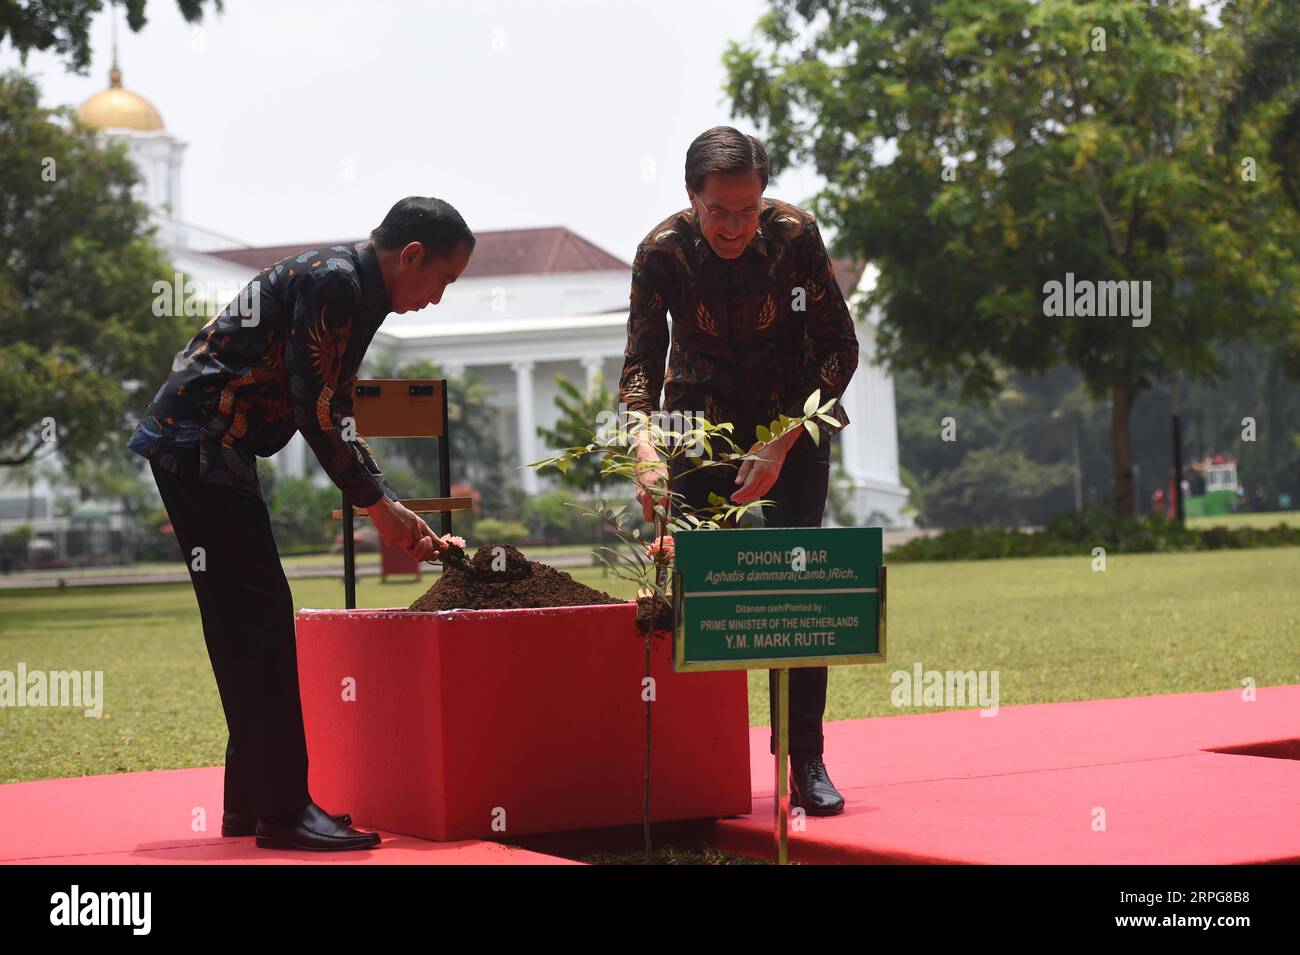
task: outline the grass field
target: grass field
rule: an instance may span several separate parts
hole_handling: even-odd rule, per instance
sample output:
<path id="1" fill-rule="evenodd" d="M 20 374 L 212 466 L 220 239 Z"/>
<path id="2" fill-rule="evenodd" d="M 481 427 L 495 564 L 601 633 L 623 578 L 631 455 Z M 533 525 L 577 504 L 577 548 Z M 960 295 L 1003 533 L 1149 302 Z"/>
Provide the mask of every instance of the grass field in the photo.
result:
<path id="1" fill-rule="evenodd" d="M 1106 572 L 1092 572 L 1090 557 L 896 565 L 890 569 L 888 664 L 831 670 L 827 720 L 921 712 L 892 706 L 890 673 L 920 663 L 925 670 L 998 670 L 1000 705 L 1228 689 L 1251 677 L 1259 686 L 1300 683 L 1296 638 L 1300 631 L 1300 548 L 1109 557 Z M 226 737 L 224 721 L 201 633 L 197 604 L 189 584 L 0 592 L 0 670 L 84 670 L 103 670 L 106 701 L 102 718 L 88 718 L 69 709 L 31 707 L 0 710 L 0 783 L 57 777 L 222 764 Z M 361 580 L 357 602 L 364 607 L 405 607 L 433 581 L 427 575 L 423 584 Z M 291 580 L 298 607 L 341 607 L 342 593 L 338 580 Z M 768 723 L 766 672 L 750 673 L 751 725 Z M 581 568 L 574 577 L 627 597 L 596 569 Z"/>
<path id="2" fill-rule="evenodd" d="M 1215 526 L 1222 526 L 1234 528 L 1245 527 L 1258 528 L 1271 528 L 1281 524 L 1293 527 L 1300 527 L 1300 511 L 1287 511 L 1283 512 L 1243 513 L 1216 516 L 1190 517 L 1186 521 L 1188 527 L 1194 529 L 1203 529 Z"/>
<path id="3" fill-rule="evenodd" d="M 20 580 L 25 576 L 44 578 L 52 577 L 77 578 L 116 577 L 133 574 L 141 575 L 183 572 L 185 567 L 174 561 L 141 561 L 130 564 L 27 570 L 11 574 L 6 580 Z M 287 570 L 295 568 L 336 567 L 342 569 L 342 554 L 317 553 L 282 557 L 282 566 Z M 546 562 L 550 555 L 579 553 L 590 555 L 594 544 L 573 544 L 542 548 L 529 548 L 530 558 Z M 380 562 L 378 552 L 364 552 L 357 555 L 358 569 L 378 568 Z"/>

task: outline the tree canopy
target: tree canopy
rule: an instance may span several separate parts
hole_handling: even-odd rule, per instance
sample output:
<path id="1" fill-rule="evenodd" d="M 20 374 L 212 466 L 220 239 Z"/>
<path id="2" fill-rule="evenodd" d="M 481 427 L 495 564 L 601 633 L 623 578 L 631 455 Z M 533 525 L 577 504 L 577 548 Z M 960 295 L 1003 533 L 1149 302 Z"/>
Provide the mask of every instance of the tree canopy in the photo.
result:
<path id="1" fill-rule="evenodd" d="M 889 368 L 916 370 L 925 383 L 956 382 L 963 397 L 986 400 L 998 394 L 1005 369 L 1036 375 L 1063 364 L 1080 372 L 1092 398 L 1109 397 L 1115 509 L 1126 514 L 1134 509 L 1129 424 L 1133 403 L 1160 382 L 1211 379 L 1225 371 L 1217 355 L 1226 342 L 1248 336 L 1269 342 L 1288 355 L 1287 367 L 1300 376 L 1300 221 L 1284 195 L 1263 131 L 1283 105 L 1267 102 L 1242 120 L 1231 153 L 1218 151 L 1220 114 L 1244 61 L 1245 20 L 1269 6 L 1265 1 L 1224 3 L 1215 22 L 1206 9 L 1182 0 L 1141 4 L 1125 0 L 775 0 L 750 41 L 732 44 L 725 57 L 733 112 L 762 126 L 775 172 L 792 163 L 810 163 L 828 182 L 814 201 L 815 212 L 836 231 L 836 251 L 876 262 L 881 277 L 867 305 L 882 308 L 878 352 Z M 1150 291 L 1147 317 L 1048 315 L 1049 282 L 1088 286 L 1116 283 Z"/>
<path id="2" fill-rule="evenodd" d="M 121 143 L 105 143 L 97 133 L 75 122 L 65 108 L 50 110 L 39 107 L 37 86 L 20 72 L 0 75 L 0 255 L 0 408 L 0 464 L 11 465 L 58 453 L 69 466 L 98 455 L 107 444 L 122 444 L 164 377 L 173 355 L 194 330 L 194 318 L 154 315 L 155 281 L 174 282 L 174 272 L 155 241 L 147 207 L 132 197 L 137 174 Z"/>
<path id="3" fill-rule="evenodd" d="M 104 0 L 0 0 L 0 43 L 8 42 L 19 54 L 24 64 L 29 53 L 34 50 L 40 52 L 52 51 L 65 60 L 70 71 L 82 74 L 86 73 L 91 59 L 89 36 L 90 21 L 104 8 Z M 145 14 L 146 0 L 114 0 L 113 5 L 125 9 L 127 26 L 133 32 L 138 32 L 148 23 Z M 203 20 L 205 0 L 175 0 L 183 17 L 189 24 Z M 223 10 L 222 0 L 211 0 L 215 11 Z"/>

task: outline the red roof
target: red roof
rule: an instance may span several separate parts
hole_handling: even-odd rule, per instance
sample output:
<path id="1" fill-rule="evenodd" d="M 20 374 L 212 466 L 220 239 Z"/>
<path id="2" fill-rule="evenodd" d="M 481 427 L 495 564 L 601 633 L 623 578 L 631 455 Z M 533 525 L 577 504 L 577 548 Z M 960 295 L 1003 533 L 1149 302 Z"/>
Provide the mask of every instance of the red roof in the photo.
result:
<path id="1" fill-rule="evenodd" d="M 477 232 L 475 251 L 464 274 L 467 278 L 505 275 L 521 275 L 613 270 L 630 271 L 632 266 L 564 227 L 543 227 L 530 229 Z M 259 269 L 307 249 L 354 243 L 356 238 L 335 241 L 276 246 L 237 248 L 206 253 L 250 268 Z M 849 295 L 861 276 L 865 263 L 848 259 L 832 259 L 838 283 L 845 296 Z"/>
<path id="2" fill-rule="evenodd" d="M 847 298 L 856 287 L 865 269 L 865 262 L 849 259 L 832 259 L 832 265 L 835 271 L 836 279 L 843 295 Z"/>
<path id="3" fill-rule="evenodd" d="M 630 265 L 564 227 L 541 228 L 477 232 L 474 253 L 464 274 L 467 278 L 502 275 L 521 275 L 613 270 L 630 271 Z M 327 248 L 332 245 L 351 244 L 357 239 L 320 243 L 304 243 L 282 246 L 240 248 L 214 251 L 207 253 L 250 268 L 260 269 L 290 255 L 312 248 Z"/>

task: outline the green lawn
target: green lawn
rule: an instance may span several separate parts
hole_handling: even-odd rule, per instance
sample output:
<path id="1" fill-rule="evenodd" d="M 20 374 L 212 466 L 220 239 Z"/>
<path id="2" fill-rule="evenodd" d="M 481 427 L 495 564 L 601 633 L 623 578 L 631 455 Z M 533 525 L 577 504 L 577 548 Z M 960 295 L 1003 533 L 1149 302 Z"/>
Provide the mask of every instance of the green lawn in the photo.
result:
<path id="1" fill-rule="evenodd" d="M 890 568 L 888 664 L 832 670 L 827 719 L 897 715 L 921 710 L 891 706 L 889 673 L 921 663 L 924 670 L 999 670 L 1000 705 L 1236 688 L 1249 676 L 1259 685 L 1300 684 L 1300 659 L 1294 650 L 1300 627 L 1300 548 L 1113 556 L 1105 573 L 1093 573 L 1090 557 L 903 564 Z M 226 730 L 189 583 L 170 585 L 0 592 L 0 669 L 85 670 L 105 671 L 105 716 L 97 720 L 66 709 L 33 707 L 0 711 L 0 782 L 168 768 L 219 765 L 223 759 Z M 427 575 L 423 584 L 360 581 L 357 602 L 368 607 L 407 607 L 434 579 Z M 342 590 L 338 580 L 291 580 L 298 607 L 341 607 Z M 767 724 L 767 674 L 750 673 L 751 724 Z M 597 568 L 581 568 L 575 578 L 628 597 L 628 590 L 610 586 Z"/>
<path id="2" fill-rule="evenodd" d="M 1264 528 L 1271 528 L 1283 523 L 1291 527 L 1300 526 L 1300 511 L 1282 511 L 1284 512 L 1243 513 L 1213 516 L 1193 517 L 1187 518 L 1186 523 L 1189 528 L 1202 529 L 1215 526 Z"/>
<path id="3" fill-rule="evenodd" d="M 43 578 L 53 577 L 76 578 L 113 577 L 136 573 L 144 574 L 184 572 L 184 566 L 177 560 L 167 561 L 142 561 L 131 564 L 122 564 L 22 571 L 13 574 L 8 579 L 13 580 L 28 576 Z M 342 572 L 342 552 L 336 554 L 324 553 L 284 556 L 281 564 L 287 569 L 295 568 L 336 567 Z M 552 555 L 581 553 L 590 555 L 595 544 L 573 544 L 542 548 L 530 548 L 528 553 L 531 558 L 545 562 Z M 357 554 L 357 564 L 360 569 L 379 567 L 379 556 L 375 551 Z"/>

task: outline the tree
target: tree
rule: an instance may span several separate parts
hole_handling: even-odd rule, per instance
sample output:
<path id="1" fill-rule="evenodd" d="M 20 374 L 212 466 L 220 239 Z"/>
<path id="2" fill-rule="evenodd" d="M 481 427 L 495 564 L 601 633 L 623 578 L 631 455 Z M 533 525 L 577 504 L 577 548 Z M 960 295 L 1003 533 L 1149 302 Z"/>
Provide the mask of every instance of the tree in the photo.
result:
<path id="1" fill-rule="evenodd" d="M 285 548 L 315 547 L 323 551 L 328 549 L 339 529 L 336 521 L 330 518 L 331 509 L 338 506 L 338 491 L 334 486 L 320 487 L 307 479 L 282 478 L 277 481 L 274 495 L 270 500 L 270 510 L 278 546 Z"/>
<path id="2" fill-rule="evenodd" d="M 1076 376 L 1057 373 L 1030 381 L 1012 373 L 1006 376 L 997 399 L 987 404 L 960 401 L 957 386 L 923 387 L 916 373 L 904 372 L 895 379 L 898 415 L 899 455 L 921 492 L 913 501 L 925 525 L 946 527 L 996 525 L 1015 527 L 1046 523 L 1052 515 L 1072 507 L 1070 431 L 1050 419 L 1051 410 L 1083 397 L 1068 393 Z"/>
<path id="3" fill-rule="evenodd" d="M 0 465 L 12 465 L 56 453 L 69 465 L 97 456 L 104 445 L 123 444 L 176 350 L 193 331 L 186 316 L 156 316 L 153 309 L 155 281 L 173 282 L 173 271 L 155 242 L 147 208 L 131 196 L 138 176 L 121 143 L 102 143 L 95 132 L 73 121 L 67 108 L 48 110 L 38 106 L 38 87 L 26 76 L 12 71 L 0 77 L 0 251 L 0 408 Z"/>
<path id="4" fill-rule="evenodd" d="M 531 529 L 542 537 L 546 544 L 568 543 L 576 539 L 582 539 L 584 532 L 591 532 L 585 523 L 579 524 L 580 516 L 571 505 L 571 492 L 561 488 L 534 495 L 524 508 Z"/>
<path id="5" fill-rule="evenodd" d="M 498 413 L 490 403 L 491 390 L 473 374 L 448 378 L 448 413 L 451 424 L 450 452 L 454 482 L 470 484 L 480 492 L 483 514 L 497 516 L 509 512 L 502 452 L 496 436 Z M 421 483 L 416 488 L 393 487 L 405 496 L 432 496 L 449 494 L 449 489 L 437 487 L 439 474 L 437 447 L 432 441 L 366 439 L 387 473 L 389 460 L 402 460 Z M 422 359 L 399 366 L 395 355 L 386 354 L 369 361 L 369 377 L 401 379 L 446 377 L 435 363 Z"/>
<path id="6" fill-rule="evenodd" d="M 602 416 L 614 413 L 616 398 L 605 385 L 602 372 L 597 374 L 589 393 L 585 394 L 575 385 L 562 375 L 556 375 L 555 380 L 560 393 L 556 398 L 556 405 L 561 412 L 553 428 L 537 427 L 536 433 L 547 442 L 550 448 L 572 447 L 585 442 Z M 567 470 L 559 473 L 559 480 L 564 484 L 582 491 L 597 491 L 600 483 L 600 462 L 594 458 L 582 458 L 572 462 Z"/>
<path id="7" fill-rule="evenodd" d="M 637 585 L 638 605 L 644 597 L 648 614 L 637 613 L 638 627 L 645 627 L 645 680 L 651 680 L 652 640 L 661 623 L 661 612 L 671 608 L 672 565 L 675 552 L 672 534 L 679 530 L 706 530 L 732 526 L 749 513 L 773 502 L 764 498 L 737 504 L 711 491 L 706 506 L 690 506 L 679 487 L 685 471 L 674 467 L 689 460 L 692 468 L 739 464 L 756 456 L 731 440 L 732 423 L 713 423 L 693 414 L 665 423 L 661 416 L 629 411 L 629 430 L 641 432 L 666 469 L 653 508 L 656 518 L 656 535 L 648 540 L 641 537 L 642 515 L 626 503 L 612 507 L 602 500 L 597 507 L 583 506 L 579 509 L 606 525 L 617 538 L 616 546 L 600 546 L 592 553 L 612 574 Z M 600 475 L 635 487 L 656 464 L 641 460 L 632 446 L 619 432 L 600 428 L 593 423 L 586 435 L 590 442 L 561 449 L 555 457 L 527 464 L 536 469 L 553 468 L 565 474 L 575 463 L 593 457 L 600 461 Z M 820 404 L 820 389 L 807 397 L 802 414 L 794 419 L 784 415 L 770 424 L 770 439 L 775 442 L 790 431 L 807 430 L 815 443 L 819 440 L 818 418 L 829 425 L 834 423 L 828 414 L 836 399 Z M 650 804 L 651 762 L 651 697 L 645 697 L 645 749 L 643 803 L 643 835 L 647 862 L 651 855 Z"/>
<path id="8" fill-rule="evenodd" d="M 1072 431 L 1077 433 L 1084 506 L 1101 503 L 1101 477 L 1110 471 L 1106 437 L 1110 413 L 1104 401 L 1090 402 L 1079 373 L 1063 366 L 1035 379 L 1009 373 L 998 399 L 988 404 L 960 401 L 956 385 L 923 386 L 915 372 L 902 372 L 896 378 L 900 475 L 925 526 L 1045 525 L 1053 515 L 1074 509 L 1072 481 L 1061 481 L 1059 465 L 1071 459 Z M 1243 341 L 1229 344 L 1220 356 L 1229 373 L 1225 379 L 1203 384 L 1183 384 L 1178 392 L 1185 463 L 1215 454 L 1231 455 L 1237 461 L 1239 480 L 1246 491 L 1242 506 L 1251 510 L 1276 509 L 1284 495 L 1300 501 L 1300 390 L 1284 378 L 1280 357 L 1263 343 Z M 1153 491 L 1167 487 L 1172 460 L 1170 422 L 1171 386 L 1160 384 L 1134 410 L 1132 424 L 1137 512 L 1148 511 Z M 981 475 L 987 490 L 968 482 L 974 475 Z M 983 466 L 970 457 L 978 451 L 986 456 Z M 943 440 L 947 418 L 952 418 L 952 432 Z"/>
<path id="9" fill-rule="evenodd" d="M 1293 207 L 1300 212 L 1300 95 L 1300 23 L 1292 3 L 1264 4 L 1257 24 L 1250 27 L 1241 65 L 1234 78 L 1232 88 L 1221 119 L 1219 150 L 1227 155 L 1241 138 L 1244 121 L 1259 106 L 1280 103 L 1284 113 L 1274 124 L 1269 144 L 1279 181 Z"/>
<path id="10" fill-rule="evenodd" d="M 25 66 L 28 54 L 33 50 L 41 52 L 51 50 L 68 61 L 69 71 L 85 75 L 90 62 L 89 28 L 91 19 L 103 9 L 103 0 L 28 0 L 24 4 L 7 0 L 0 4 L 0 42 L 7 40 L 18 52 Z M 132 32 L 139 32 L 146 24 L 145 10 L 146 0 L 120 0 L 126 11 L 126 22 Z M 202 21 L 205 0 L 176 0 L 181 13 L 187 24 Z M 222 12 L 222 0 L 212 0 L 215 12 Z"/>
<path id="11" fill-rule="evenodd" d="M 1238 463 L 1238 480 L 1246 492 L 1242 506 L 1253 511 L 1276 509 L 1283 494 L 1300 502 L 1300 388 L 1286 378 L 1283 356 L 1261 344 L 1241 341 L 1226 347 L 1220 357 L 1231 374 L 1224 381 L 1181 386 L 1178 403 L 1183 423 L 1184 462 L 1189 463 L 1210 454 L 1230 454 Z M 1135 421 L 1135 444 L 1154 443 L 1165 454 L 1159 474 L 1166 475 L 1170 437 L 1168 417 L 1164 414 L 1139 415 Z M 1153 392 L 1152 409 L 1168 409 L 1170 398 L 1164 388 Z"/>
<path id="12" fill-rule="evenodd" d="M 1034 376 L 1063 363 L 1081 372 L 1091 398 L 1109 397 L 1114 510 L 1121 515 L 1134 511 L 1130 413 L 1139 396 L 1174 376 L 1206 381 L 1224 372 L 1216 351 L 1242 335 L 1294 341 L 1300 300 L 1297 218 L 1271 177 L 1245 182 L 1234 162 L 1214 150 L 1216 120 L 1227 78 L 1242 44 L 1239 19 L 1226 15 L 1217 27 L 1204 9 L 1179 0 L 1156 4 L 1111 0 L 973 0 L 940 4 L 923 0 L 775 0 L 750 44 L 732 44 L 725 57 L 733 111 L 764 126 L 775 173 L 793 162 L 811 163 L 828 181 L 814 208 L 836 230 L 838 251 L 877 263 L 881 277 L 867 304 L 882 308 L 877 353 L 891 370 L 915 369 L 926 384 L 955 378 L 964 397 L 989 401 L 1000 389 L 998 375 L 1008 367 Z M 1150 283 L 1147 317 L 1048 317 L 1048 284 L 1076 277 L 1093 291 L 1103 283 Z M 1241 139 L 1249 155 L 1262 143 L 1258 127 L 1247 121 Z"/>

